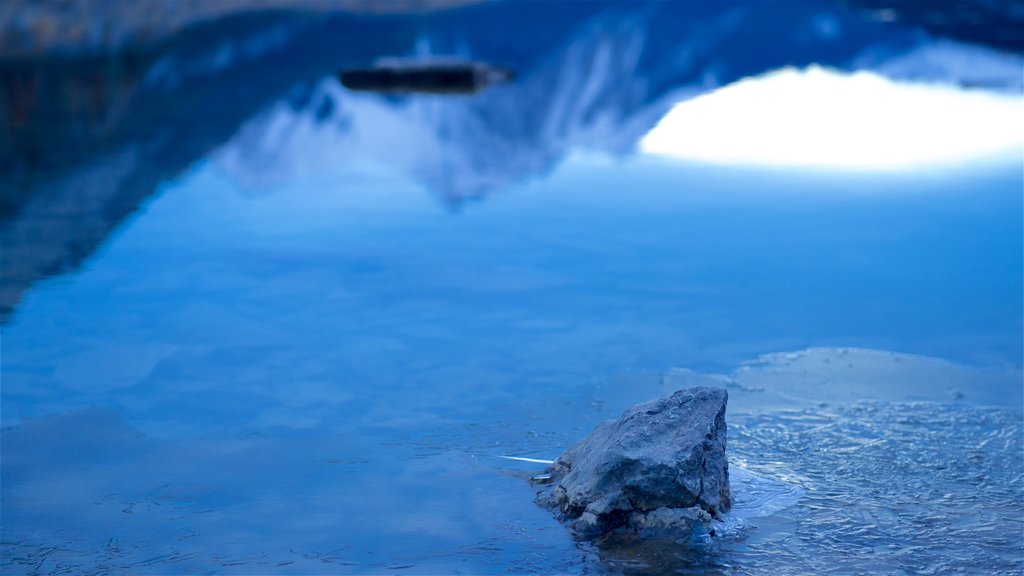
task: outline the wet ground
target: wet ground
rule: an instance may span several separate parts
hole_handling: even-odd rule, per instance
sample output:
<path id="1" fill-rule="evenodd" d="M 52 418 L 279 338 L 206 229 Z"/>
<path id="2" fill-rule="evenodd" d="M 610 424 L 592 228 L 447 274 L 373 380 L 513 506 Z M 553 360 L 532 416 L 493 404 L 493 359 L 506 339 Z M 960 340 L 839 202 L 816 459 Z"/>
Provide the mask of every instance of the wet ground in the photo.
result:
<path id="1" fill-rule="evenodd" d="M 637 54 L 677 54 L 645 12 L 603 20 L 596 9 L 565 37 L 518 61 L 516 81 L 470 96 L 349 94 L 331 71 L 292 81 L 290 68 L 277 65 L 260 103 L 239 101 L 239 119 L 150 133 L 167 101 L 201 110 L 248 77 L 243 58 L 206 83 L 187 79 L 201 67 L 149 68 L 147 88 L 122 110 L 131 120 L 86 154 L 17 158 L 4 181 L 2 416 L 2 569 L 5 574 L 617 573 L 752 574 L 1007 574 L 1024 572 L 1024 392 L 1021 373 L 1024 180 L 1019 154 L 903 172 L 836 172 L 709 165 L 635 152 L 635 145 L 679 99 L 706 91 L 707 69 L 729 78 L 712 60 L 686 73 L 681 59 L 622 58 L 624 46 L 658 46 Z M 729 450 L 737 506 L 715 532 L 688 542 L 576 542 L 534 499 L 528 477 L 544 466 L 499 457 L 553 458 L 597 423 L 635 403 L 698 383 L 729 389 Z M 866 31 L 821 56 L 842 69 L 840 54 L 878 49 Z M 761 54 L 731 57 L 735 69 L 759 72 Z M 1010 57 L 1000 52 L 983 60 L 998 73 Z M 818 10 L 806 20 L 828 31 Z M 450 38 L 438 23 L 435 47 Z M 709 8 L 693 18 L 725 18 Z M 173 76 L 184 86 L 158 88 Z"/>

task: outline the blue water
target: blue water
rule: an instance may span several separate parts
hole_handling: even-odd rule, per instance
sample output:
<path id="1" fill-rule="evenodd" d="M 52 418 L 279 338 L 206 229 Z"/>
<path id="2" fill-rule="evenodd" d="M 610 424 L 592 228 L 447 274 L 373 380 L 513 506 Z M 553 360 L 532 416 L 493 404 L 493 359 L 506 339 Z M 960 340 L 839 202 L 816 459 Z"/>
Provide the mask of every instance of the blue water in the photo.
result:
<path id="1" fill-rule="evenodd" d="M 417 16 L 269 15 L 213 23 L 129 58 L 65 55 L 32 61 L 0 61 L 0 425 L 0 570 L 5 574 L 1023 574 L 1024 568 L 1024 165 L 1019 154 L 903 171 L 817 171 L 704 165 L 638 153 L 636 144 L 675 103 L 746 77 L 806 63 L 1013 96 L 1020 91 L 1020 53 L 969 23 L 929 21 L 917 6 L 893 22 L 855 4 L 720 2 L 497 2 Z M 687 542 L 576 541 L 535 499 L 528 479 L 544 466 L 498 456 L 552 459 L 598 424 L 634 404 L 695 384 L 726 387 L 734 508 L 710 535 Z M 348 93 L 337 81 L 338 68 L 369 64 L 376 56 L 466 55 L 515 69 L 516 81 L 469 96 Z"/>
<path id="2" fill-rule="evenodd" d="M 169 183 L 78 272 L 41 283 L 26 296 L 3 333 L 3 531 L 5 572 L 286 573 L 468 572 L 693 571 L 700 573 L 947 573 L 1020 571 L 1021 522 L 1021 170 L 1014 162 L 943 173 L 845 177 L 708 168 L 639 155 L 621 161 L 598 155 L 573 155 L 548 175 L 452 213 L 415 183 L 383 166 L 367 165 L 290 181 L 262 195 L 245 194 L 208 163 Z M 601 420 L 629 405 L 708 378 L 730 388 L 730 453 L 735 465 L 805 491 L 794 507 L 744 523 L 733 535 L 696 550 L 601 550 L 575 542 L 533 499 L 526 477 L 538 467 L 499 460 L 498 454 L 552 458 Z M 808 359 L 771 357 L 741 368 L 762 354 L 811 348 Z"/>

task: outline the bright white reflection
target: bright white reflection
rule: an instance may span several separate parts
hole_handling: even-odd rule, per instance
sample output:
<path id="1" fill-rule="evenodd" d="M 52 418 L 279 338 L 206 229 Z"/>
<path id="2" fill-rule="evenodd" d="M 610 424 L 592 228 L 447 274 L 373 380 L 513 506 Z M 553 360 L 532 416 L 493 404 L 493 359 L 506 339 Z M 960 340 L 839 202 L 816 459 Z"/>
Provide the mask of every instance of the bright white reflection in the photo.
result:
<path id="1" fill-rule="evenodd" d="M 953 86 L 898 83 L 868 72 L 849 74 L 813 67 L 803 71 L 785 69 L 741 81 L 677 105 L 640 142 L 641 151 L 718 164 L 855 169 L 895 169 L 927 165 L 956 163 L 1024 149 L 1024 99 L 1019 95 L 967 90 Z"/>

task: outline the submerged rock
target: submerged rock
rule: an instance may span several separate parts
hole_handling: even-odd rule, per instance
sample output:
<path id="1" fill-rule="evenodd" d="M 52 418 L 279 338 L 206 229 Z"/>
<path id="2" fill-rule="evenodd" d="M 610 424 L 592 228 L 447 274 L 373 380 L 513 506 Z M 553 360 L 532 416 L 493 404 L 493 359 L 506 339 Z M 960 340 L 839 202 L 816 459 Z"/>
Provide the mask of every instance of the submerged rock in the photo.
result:
<path id="1" fill-rule="evenodd" d="M 730 507 L 725 414 L 728 395 L 725 389 L 698 387 L 678 391 L 668 397 L 640 404 L 625 411 L 619 420 L 600 423 L 591 434 L 567 450 L 550 468 L 552 487 L 538 498 L 547 505 L 580 536 L 593 537 L 614 531 L 630 533 L 643 537 L 682 537 L 690 533 L 695 524 L 706 524 Z"/>

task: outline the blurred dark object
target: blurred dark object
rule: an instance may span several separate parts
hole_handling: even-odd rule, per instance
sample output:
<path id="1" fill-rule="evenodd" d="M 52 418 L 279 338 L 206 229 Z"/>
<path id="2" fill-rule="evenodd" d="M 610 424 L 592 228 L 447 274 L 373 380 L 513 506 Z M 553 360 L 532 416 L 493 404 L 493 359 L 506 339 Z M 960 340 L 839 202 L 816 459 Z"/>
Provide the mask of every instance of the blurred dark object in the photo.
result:
<path id="1" fill-rule="evenodd" d="M 508 82 L 514 77 L 511 71 L 484 63 L 452 60 L 395 60 L 381 63 L 371 68 L 347 70 L 339 74 L 341 83 L 350 90 L 383 92 L 453 94 L 472 94 L 488 86 Z"/>

